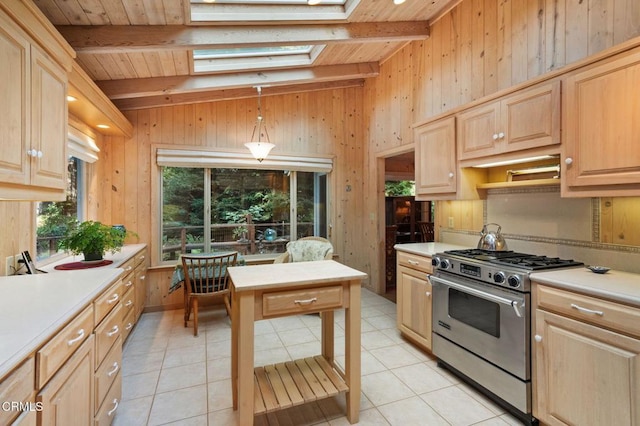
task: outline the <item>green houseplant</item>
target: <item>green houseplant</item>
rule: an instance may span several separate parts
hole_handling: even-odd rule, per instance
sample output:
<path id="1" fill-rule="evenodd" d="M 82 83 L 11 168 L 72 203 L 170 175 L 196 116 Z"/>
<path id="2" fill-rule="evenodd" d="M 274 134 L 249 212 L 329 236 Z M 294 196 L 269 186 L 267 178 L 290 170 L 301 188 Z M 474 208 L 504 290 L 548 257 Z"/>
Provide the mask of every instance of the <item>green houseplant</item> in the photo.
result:
<path id="1" fill-rule="evenodd" d="M 120 250 L 124 243 L 127 232 L 121 227 L 113 227 L 109 225 L 105 225 L 98 221 L 85 221 L 71 228 L 65 236 L 59 243 L 59 247 L 69 251 L 74 254 L 83 254 L 85 261 L 95 261 L 103 259 L 104 254 L 108 251 L 114 253 Z"/>

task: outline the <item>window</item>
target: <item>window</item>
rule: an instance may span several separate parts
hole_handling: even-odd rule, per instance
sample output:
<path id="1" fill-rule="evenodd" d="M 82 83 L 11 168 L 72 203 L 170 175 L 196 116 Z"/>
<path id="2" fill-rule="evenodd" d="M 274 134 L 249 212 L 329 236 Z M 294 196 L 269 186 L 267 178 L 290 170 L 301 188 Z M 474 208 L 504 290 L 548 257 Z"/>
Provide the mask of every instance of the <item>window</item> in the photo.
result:
<path id="1" fill-rule="evenodd" d="M 284 252 L 287 242 L 305 236 L 314 235 L 327 236 L 327 174 L 323 172 L 225 168 L 192 168 L 167 166 L 162 168 L 162 261 L 178 259 L 180 253 L 225 250 L 234 250 L 246 255 Z"/>
<path id="2" fill-rule="evenodd" d="M 300 46 L 283 46 L 261 47 L 193 50 L 194 73 L 206 73 L 235 70 L 246 71 L 254 69 L 275 68 L 312 65 L 314 61 L 323 49 L 324 45 L 313 46 L 309 45 Z"/>
<path id="3" fill-rule="evenodd" d="M 58 253 L 58 242 L 65 234 L 70 225 L 77 220 L 82 220 L 84 189 L 83 181 L 84 179 L 84 162 L 75 157 L 69 157 L 68 166 L 68 180 L 66 200 L 61 202 L 40 202 L 36 204 L 37 214 L 37 222 L 36 259 L 41 260 L 46 259 Z"/>

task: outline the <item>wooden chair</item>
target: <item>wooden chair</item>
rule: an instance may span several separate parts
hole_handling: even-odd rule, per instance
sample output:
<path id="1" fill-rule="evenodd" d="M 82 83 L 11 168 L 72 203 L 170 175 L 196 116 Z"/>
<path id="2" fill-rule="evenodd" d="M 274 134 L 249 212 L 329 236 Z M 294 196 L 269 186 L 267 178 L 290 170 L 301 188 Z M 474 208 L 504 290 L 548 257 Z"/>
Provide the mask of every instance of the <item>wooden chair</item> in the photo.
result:
<path id="1" fill-rule="evenodd" d="M 275 259 L 273 263 L 285 263 L 303 261 L 328 260 L 332 259 L 333 255 L 333 247 L 330 241 L 321 237 L 309 236 L 287 243 L 287 250 Z"/>
<path id="2" fill-rule="evenodd" d="M 430 242 L 434 241 L 434 223 L 428 222 L 418 222 L 419 229 L 421 234 L 422 242 Z"/>
<path id="3" fill-rule="evenodd" d="M 227 268 L 236 265 L 238 252 L 228 252 L 230 253 L 205 255 L 181 255 L 185 283 L 184 281 L 185 301 L 184 326 L 187 327 L 192 309 L 194 314 L 194 336 L 198 335 L 198 303 L 199 299 L 210 298 L 222 296 L 224 300 L 227 315 L 231 315 L 231 310 L 229 296 L 229 288 Z"/>

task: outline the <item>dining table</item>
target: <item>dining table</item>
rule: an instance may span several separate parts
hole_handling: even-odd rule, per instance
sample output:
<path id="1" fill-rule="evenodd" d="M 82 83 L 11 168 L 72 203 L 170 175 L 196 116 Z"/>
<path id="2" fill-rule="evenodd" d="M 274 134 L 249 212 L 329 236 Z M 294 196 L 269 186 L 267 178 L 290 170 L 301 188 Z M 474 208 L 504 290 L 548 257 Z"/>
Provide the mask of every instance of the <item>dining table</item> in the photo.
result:
<path id="1" fill-rule="evenodd" d="M 254 416 L 345 393 L 346 401 L 346 416 L 351 425 L 359 421 L 361 382 L 361 285 L 367 274 L 333 260 L 281 263 L 229 268 L 232 311 L 231 367 L 233 402 L 233 409 L 238 411 L 240 425 L 253 425 Z M 254 366 L 254 322 L 259 320 L 320 312 L 321 322 L 321 336 L 320 353 L 315 356 L 263 366 Z M 334 360 L 334 310 L 344 309 L 345 349 L 344 370 Z"/>
<path id="2" fill-rule="evenodd" d="M 185 278 L 184 273 L 181 257 L 180 257 L 174 268 L 170 285 L 169 294 L 181 288 Z M 230 254 L 234 251 L 213 251 L 215 252 L 188 253 L 189 256 L 202 256 L 204 257 L 214 255 L 221 255 Z M 236 266 L 244 266 L 246 263 L 244 258 L 239 252 L 236 261 Z M 220 271 L 210 271 L 212 278 L 221 272 Z"/>

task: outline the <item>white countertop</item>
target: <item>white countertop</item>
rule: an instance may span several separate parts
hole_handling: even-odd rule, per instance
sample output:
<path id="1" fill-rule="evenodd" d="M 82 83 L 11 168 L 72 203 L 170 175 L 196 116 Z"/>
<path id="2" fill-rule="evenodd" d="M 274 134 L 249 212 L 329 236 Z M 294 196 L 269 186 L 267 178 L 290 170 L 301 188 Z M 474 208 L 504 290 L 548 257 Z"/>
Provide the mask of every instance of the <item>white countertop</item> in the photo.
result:
<path id="1" fill-rule="evenodd" d="M 466 246 L 462 246 L 450 244 L 435 242 L 430 242 L 426 243 L 415 243 L 397 244 L 393 246 L 397 251 L 401 251 L 414 254 L 428 256 L 430 257 L 437 253 L 449 250 L 468 249 L 473 247 Z"/>
<path id="2" fill-rule="evenodd" d="M 544 284 L 606 299 L 640 307 L 640 274 L 611 270 L 604 274 L 597 274 L 592 272 L 586 268 L 569 268 L 571 269 L 554 270 L 543 272 L 535 272 L 530 275 L 531 280 Z"/>
<path id="3" fill-rule="evenodd" d="M 259 265 L 248 267 L 229 267 L 228 271 L 236 291 L 262 290 L 274 288 L 285 288 L 289 286 L 335 282 L 341 280 L 361 280 L 367 277 L 367 274 L 332 260 L 282 263 Z"/>
<path id="4" fill-rule="evenodd" d="M 144 244 L 126 245 L 120 252 L 104 257 L 113 261 L 112 265 L 88 269 L 69 271 L 55 271 L 54 266 L 58 264 L 81 260 L 80 256 L 67 258 L 38 269 L 49 271 L 52 273 L 0 277 L 0 378 L 7 374 L 23 360 L 44 344 L 63 326 L 83 309 L 124 272 L 119 266 L 145 246 Z"/>

